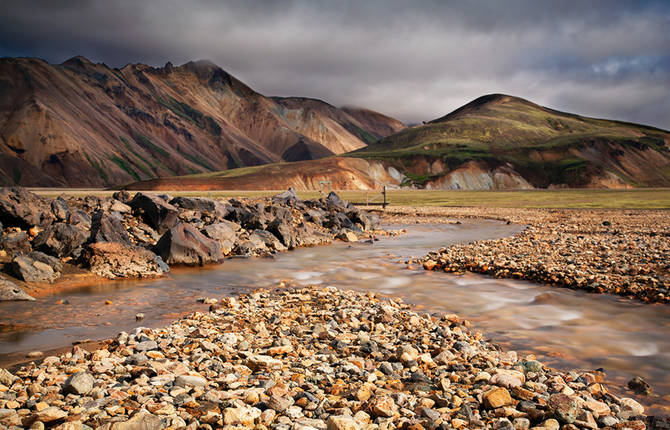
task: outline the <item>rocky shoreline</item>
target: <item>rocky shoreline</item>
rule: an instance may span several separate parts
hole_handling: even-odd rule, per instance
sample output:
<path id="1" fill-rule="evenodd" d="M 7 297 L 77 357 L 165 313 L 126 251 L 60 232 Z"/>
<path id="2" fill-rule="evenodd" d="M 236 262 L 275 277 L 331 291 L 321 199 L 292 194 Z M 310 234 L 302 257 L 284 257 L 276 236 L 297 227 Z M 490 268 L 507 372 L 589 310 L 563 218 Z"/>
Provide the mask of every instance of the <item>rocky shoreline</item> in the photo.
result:
<path id="1" fill-rule="evenodd" d="M 432 252 L 417 261 L 427 270 L 439 270 L 447 272 L 459 272 L 468 271 L 503 278 L 523 279 L 548 285 L 624 296 L 650 303 L 670 303 L 670 212 L 665 210 L 600 210 L 475 208 L 392 208 L 386 219 L 395 222 L 413 220 L 431 221 L 464 218 L 489 218 L 527 225 L 525 231 L 513 237 L 451 246 Z"/>
<path id="2" fill-rule="evenodd" d="M 396 300 L 381 300 L 373 294 L 314 287 L 301 289 L 283 288 L 224 298 L 211 305 L 209 313 L 194 313 L 162 329 L 138 328 L 108 341 L 92 353 L 75 346 L 69 354 L 44 358 L 40 364 L 29 364 L 12 373 L 0 369 L 0 424 L 12 428 L 102 429 L 219 428 L 335 429 L 450 429 L 471 428 L 524 429 L 667 428 L 668 421 L 644 416 L 643 406 L 631 398 L 620 398 L 607 392 L 599 372 L 556 372 L 529 356 L 522 358 L 485 341 L 457 316 L 419 314 Z"/>
<path id="3" fill-rule="evenodd" d="M 371 241 L 379 222 L 379 217 L 359 209 L 331 193 L 325 198 L 301 201 L 292 189 L 268 199 L 247 200 L 176 197 L 138 192 L 134 195 L 122 191 L 103 198 L 93 196 L 44 198 L 20 188 L 2 188 L 0 192 L 0 263 L 2 267 L 0 278 L 0 300 L 32 300 L 26 291 L 52 290 L 59 282 L 69 283 L 68 274 L 83 277 L 90 275 L 108 279 L 159 277 L 169 272 L 171 265 L 201 265 L 222 262 L 226 257 L 268 255 L 299 247 L 326 244 L 334 240 L 357 241 L 360 237 Z"/>

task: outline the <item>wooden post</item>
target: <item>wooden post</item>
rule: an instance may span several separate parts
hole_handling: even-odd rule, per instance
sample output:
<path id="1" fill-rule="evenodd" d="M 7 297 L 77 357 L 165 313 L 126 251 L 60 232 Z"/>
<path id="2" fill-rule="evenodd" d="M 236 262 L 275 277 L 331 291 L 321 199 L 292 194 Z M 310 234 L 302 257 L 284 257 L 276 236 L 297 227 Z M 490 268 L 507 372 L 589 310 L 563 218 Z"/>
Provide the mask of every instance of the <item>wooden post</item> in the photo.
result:
<path id="1" fill-rule="evenodd" d="M 387 199 L 386 186 L 384 186 L 383 189 L 383 209 L 385 209 L 387 205 Z"/>

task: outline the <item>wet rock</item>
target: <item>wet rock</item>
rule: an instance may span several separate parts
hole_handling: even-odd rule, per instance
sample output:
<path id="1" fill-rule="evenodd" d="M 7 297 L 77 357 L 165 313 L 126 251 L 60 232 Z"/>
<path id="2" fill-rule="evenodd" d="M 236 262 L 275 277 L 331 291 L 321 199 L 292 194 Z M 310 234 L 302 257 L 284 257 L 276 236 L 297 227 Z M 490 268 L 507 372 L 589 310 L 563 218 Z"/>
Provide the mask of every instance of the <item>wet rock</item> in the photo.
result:
<path id="1" fill-rule="evenodd" d="M 161 234 L 165 233 L 176 225 L 178 221 L 178 209 L 164 200 L 157 196 L 138 192 L 128 204 L 132 208 L 134 213 L 142 218 L 144 222 Z"/>
<path id="2" fill-rule="evenodd" d="M 60 260 L 54 257 L 49 256 L 39 251 L 34 251 L 27 254 L 20 255 L 14 258 L 9 268 L 11 272 L 21 279 L 27 282 L 52 282 L 60 277 L 63 266 Z"/>
<path id="3" fill-rule="evenodd" d="M 359 240 L 358 239 L 357 235 L 353 232 L 349 230 L 344 230 L 342 231 L 336 235 L 336 239 L 346 242 L 356 242 Z"/>
<path id="4" fill-rule="evenodd" d="M 284 251 L 287 249 L 273 234 L 268 231 L 264 230 L 254 230 L 248 239 L 253 243 L 262 244 L 262 247 L 278 251 Z M 262 248 L 259 245 L 258 248 Z"/>
<path id="5" fill-rule="evenodd" d="M 649 384 L 640 377 L 637 376 L 628 382 L 627 386 L 637 394 L 645 395 L 649 395 L 651 392 L 651 388 Z"/>
<path id="6" fill-rule="evenodd" d="M 10 188 L 0 188 L 0 221 L 4 227 L 20 227 L 24 229 L 30 228 L 36 225 L 44 227 L 50 224 L 54 219 L 50 205 L 47 200 L 20 187 L 14 187 Z"/>
<path id="7" fill-rule="evenodd" d="M 579 406 L 575 398 L 572 397 L 565 394 L 558 393 L 550 396 L 548 404 L 549 408 L 560 422 L 567 424 L 574 423 L 579 412 Z"/>
<path id="8" fill-rule="evenodd" d="M 89 244 L 82 254 L 82 259 L 94 274 L 110 279 L 129 277 L 150 277 L 161 276 L 169 271 L 168 265 L 163 261 L 161 257 L 146 249 L 125 244 L 112 242 L 101 242 Z"/>
<path id="9" fill-rule="evenodd" d="M 35 299 L 26 293 L 19 287 L 15 284 L 3 276 L 0 276 L 0 301 L 34 301 Z"/>
<path id="10" fill-rule="evenodd" d="M 87 241 L 88 237 L 88 232 L 80 227 L 74 225 L 62 223 L 56 223 L 49 226 L 36 237 L 33 241 L 33 246 L 36 250 L 59 257 L 65 257 L 71 255 Z"/>
<path id="11" fill-rule="evenodd" d="M 89 393 L 93 388 L 95 381 L 94 377 L 90 373 L 86 372 L 77 372 L 69 377 L 63 384 L 63 393 L 68 394 L 85 395 Z"/>
<path id="12" fill-rule="evenodd" d="M 266 230 L 270 232 L 279 239 L 284 246 L 289 249 L 293 249 L 298 246 L 297 232 L 286 220 L 279 218 L 274 218 L 268 225 Z"/>
<path id="13" fill-rule="evenodd" d="M 619 403 L 621 411 L 617 415 L 617 417 L 626 420 L 635 417 L 644 413 L 644 407 L 638 402 L 631 398 L 621 398 Z"/>
<path id="14" fill-rule="evenodd" d="M 130 238 L 124 226 L 121 218 L 100 210 L 94 213 L 92 219 L 90 237 L 92 242 L 115 242 L 123 244 L 130 244 Z"/>
<path id="15" fill-rule="evenodd" d="M 209 263 L 219 262 L 224 257 L 218 242 L 205 236 L 192 225 L 187 223 L 179 223 L 164 234 L 158 242 L 155 249 L 167 264 L 201 265 Z"/>

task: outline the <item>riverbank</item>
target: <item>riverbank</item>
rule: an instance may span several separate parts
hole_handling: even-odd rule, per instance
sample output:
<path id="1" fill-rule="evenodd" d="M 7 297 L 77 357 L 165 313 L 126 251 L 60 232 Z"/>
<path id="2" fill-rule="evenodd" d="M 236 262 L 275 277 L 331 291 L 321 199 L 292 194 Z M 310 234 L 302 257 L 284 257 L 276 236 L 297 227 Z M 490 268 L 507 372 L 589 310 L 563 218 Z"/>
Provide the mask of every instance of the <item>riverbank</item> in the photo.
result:
<path id="1" fill-rule="evenodd" d="M 459 218 L 490 218 L 526 225 L 525 231 L 513 237 L 455 245 L 432 252 L 418 261 L 425 269 L 452 272 L 468 271 L 503 278 L 523 279 L 548 285 L 624 296 L 652 303 L 670 303 L 670 211 L 663 210 L 528 209 L 496 208 L 431 208 L 397 207 L 385 211 L 385 221 L 400 222 L 414 220 L 414 222 L 453 222 Z"/>
<path id="2" fill-rule="evenodd" d="M 140 329 L 117 336 L 92 353 L 76 347 L 71 353 L 58 357 L 48 357 L 39 365 L 29 365 L 11 374 L 0 370 L 0 423 L 9 426 L 28 426 L 38 421 L 55 428 L 81 428 L 81 422 L 92 427 L 123 429 L 144 424 L 144 428 L 184 427 L 191 428 L 234 426 L 265 428 L 292 428 L 295 424 L 317 429 L 396 428 L 466 428 L 490 426 L 497 428 L 595 428 L 599 427 L 642 428 L 651 423 L 636 400 L 609 395 L 598 372 L 556 372 L 530 357 L 519 357 L 513 352 L 502 352 L 494 345 L 486 342 L 455 315 L 425 316 L 396 301 L 383 301 L 370 294 L 342 291 L 331 287 L 263 291 L 222 300 L 212 306 L 213 312 L 193 314 L 162 329 Z"/>
<path id="3" fill-rule="evenodd" d="M 206 198 L 175 197 L 155 194 L 118 192 L 106 197 L 62 195 L 54 199 L 45 198 L 21 188 L 1 188 L 0 193 L 0 275 L 0 300 L 32 300 L 36 297 L 110 279 L 154 278 L 164 276 L 172 266 L 200 266 L 219 263 L 231 256 L 266 256 L 293 249 L 331 243 L 334 239 L 349 242 L 374 239 L 374 234 L 389 234 L 377 230 L 379 219 L 342 200 L 334 193 L 317 200 L 300 200 L 292 189 L 266 199 L 246 200 L 217 200 Z"/>

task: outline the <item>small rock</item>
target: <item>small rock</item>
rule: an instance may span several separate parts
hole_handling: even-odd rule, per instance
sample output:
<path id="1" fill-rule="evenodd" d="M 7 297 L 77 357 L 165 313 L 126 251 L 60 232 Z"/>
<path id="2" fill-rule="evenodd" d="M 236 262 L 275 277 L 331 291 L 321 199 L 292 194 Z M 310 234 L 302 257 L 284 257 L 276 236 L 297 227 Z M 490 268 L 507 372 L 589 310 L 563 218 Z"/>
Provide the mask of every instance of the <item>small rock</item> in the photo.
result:
<path id="1" fill-rule="evenodd" d="M 493 409 L 512 404 L 512 399 L 510 394 L 507 389 L 501 387 L 497 387 L 485 392 L 482 397 L 484 406 L 489 409 Z"/>
<path id="2" fill-rule="evenodd" d="M 86 372 L 77 372 L 69 377 L 64 383 L 63 388 L 63 392 L 66 394 L 71 393 L 69 394 L 83 395 L 87 394 L 93 389 L 93 385 L 95 381 L 94 377 L 90 373 Z"/>
<path id="3" fill-rule="evenodd" d="M 647 395 L 651 394 L 651 388 L 649 384 L 640 377 L 636 376 L 631 380 L 627 384 L 629 388 L 635 392 L 636 394 Z"/>
<path id="4" fill-rule="evenodd" d="M 327 430 L 358 430 L 362 427 L 350 416 L 330 416 L 327 422 Z"/>

